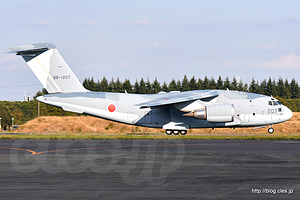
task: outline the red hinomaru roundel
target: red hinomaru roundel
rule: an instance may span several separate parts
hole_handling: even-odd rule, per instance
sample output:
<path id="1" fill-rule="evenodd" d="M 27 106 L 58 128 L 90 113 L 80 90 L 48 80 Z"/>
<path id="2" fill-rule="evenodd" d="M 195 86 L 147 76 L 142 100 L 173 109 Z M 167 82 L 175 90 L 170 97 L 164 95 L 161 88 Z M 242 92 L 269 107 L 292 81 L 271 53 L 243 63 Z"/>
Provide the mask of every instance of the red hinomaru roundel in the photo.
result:
<path id="1" fill-rule="evenodd" d="M 108 111 L 113 112 L 116 110 L 116 106 L 114 104 L 110 104 L 108 107 Z"/>

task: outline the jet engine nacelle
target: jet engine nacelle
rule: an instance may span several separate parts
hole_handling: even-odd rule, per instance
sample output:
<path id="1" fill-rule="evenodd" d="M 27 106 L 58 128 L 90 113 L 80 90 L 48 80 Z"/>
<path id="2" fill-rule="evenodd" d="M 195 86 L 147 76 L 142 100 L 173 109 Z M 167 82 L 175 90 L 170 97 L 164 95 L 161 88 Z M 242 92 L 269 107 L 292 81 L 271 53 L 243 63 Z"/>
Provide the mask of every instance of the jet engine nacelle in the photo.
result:
<path id="1" fill-rule="evenodd" d="M 234 105 L 232 104 L 217 104 L 213 105 L 207 106 L 205 108 L 198 110 L 192 112 L 184 115 L 185 116 L 190 116 L 195 118 L 196 119 L 207 120 L 207 122 L 233 122 L 234 120 Z"/>

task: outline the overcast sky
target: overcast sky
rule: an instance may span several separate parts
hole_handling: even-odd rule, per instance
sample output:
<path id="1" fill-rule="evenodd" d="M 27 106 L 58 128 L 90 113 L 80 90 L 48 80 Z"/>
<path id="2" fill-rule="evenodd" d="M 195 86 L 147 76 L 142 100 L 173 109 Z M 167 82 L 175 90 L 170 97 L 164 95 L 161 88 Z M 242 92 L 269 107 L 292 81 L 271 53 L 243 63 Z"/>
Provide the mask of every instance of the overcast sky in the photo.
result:
<path id="1" fill-rule="evenodd" d="M 197 78 L 213 77 L 217 79 L 219 75 L 224 79 L 228 76 L 230 80 L 238 74 L 243 82 L 249 83 L 253 77 L 259 81 L 271 77 L 277 80 L 279 77 L 299 80 L 300 58 L 300 0 L 284 0 L 280 1 L 272 0 L 227 1 L 219 0 L 196 1 L 189 0 L 181 1 L 169 0 L 133 1 L 97 0 L 72 1 L 64 0 L 22 0 L 14 1 L 0 0 L 0 100 L 23 100 L 25 91 L 30 97 L 43 87 L 33 73 L 21 57 L 6 53 L 9 47 L 33 43 L 47 42 L 55 44 L 63 57 L 81 81 L 88 77 L 101 80 L 104 75 L 109 80 L 119 77 L 122 82 L 126 77 L 131 80 L 132 84 L 137 80 L 149 78 L 151 83 L 156 76 L 160 83 L 182 79 L 185 73 L 189 79 L 193 76 Z"/>

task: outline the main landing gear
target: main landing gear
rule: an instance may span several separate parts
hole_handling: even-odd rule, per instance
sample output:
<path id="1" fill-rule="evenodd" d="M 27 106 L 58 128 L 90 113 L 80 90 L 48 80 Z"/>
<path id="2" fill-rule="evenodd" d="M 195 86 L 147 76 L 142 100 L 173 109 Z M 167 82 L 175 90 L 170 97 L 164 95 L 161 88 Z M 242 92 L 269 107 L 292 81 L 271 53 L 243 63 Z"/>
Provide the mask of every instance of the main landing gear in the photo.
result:
<path id="1" fill-rule="evenodd" d="M 272 124 L 271 126 L 268 130 L 268 131 L 270 134 L 274 133 L 274 129 L 272 128 Z"/>
<path id="2" fill-rule="evenodd" d="M 179 135 L 179 133 L 182 135 L 186 135 L 187 134 L 187 130 L 173 130 L 167 129 L 166 132 L 167 135 L 172 135 L 170 134 Z"/>

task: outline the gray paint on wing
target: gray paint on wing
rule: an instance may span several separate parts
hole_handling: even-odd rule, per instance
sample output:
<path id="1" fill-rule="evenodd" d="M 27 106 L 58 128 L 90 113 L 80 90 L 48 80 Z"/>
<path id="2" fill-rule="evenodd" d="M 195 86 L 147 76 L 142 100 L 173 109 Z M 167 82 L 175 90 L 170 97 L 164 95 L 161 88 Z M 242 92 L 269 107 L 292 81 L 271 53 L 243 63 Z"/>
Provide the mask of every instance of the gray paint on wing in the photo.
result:
<path id="1" fill-rule="evenodd" d="M 120 97 L 118 93 L 105 93 L 105 98 L 108 99 L 116 101 L 119 101 L 120 99 Z"/>
<path id="2" fill-rule="evenodd" d="M 176 103 L 180 103 L 188 101 L 200 99 L 205 98 L 209 98 L 218 96 L 218 92 L 214 90 L 194 90 L 196 91 L 191 91 L 176 93 L 168 93 L 161 95 L 157 94 L 158 98 L 156 98 L 153 100 L 137 104 L 135 105 L 142 106 L 154 107 L 157 106 L 168 105 Z"/>

